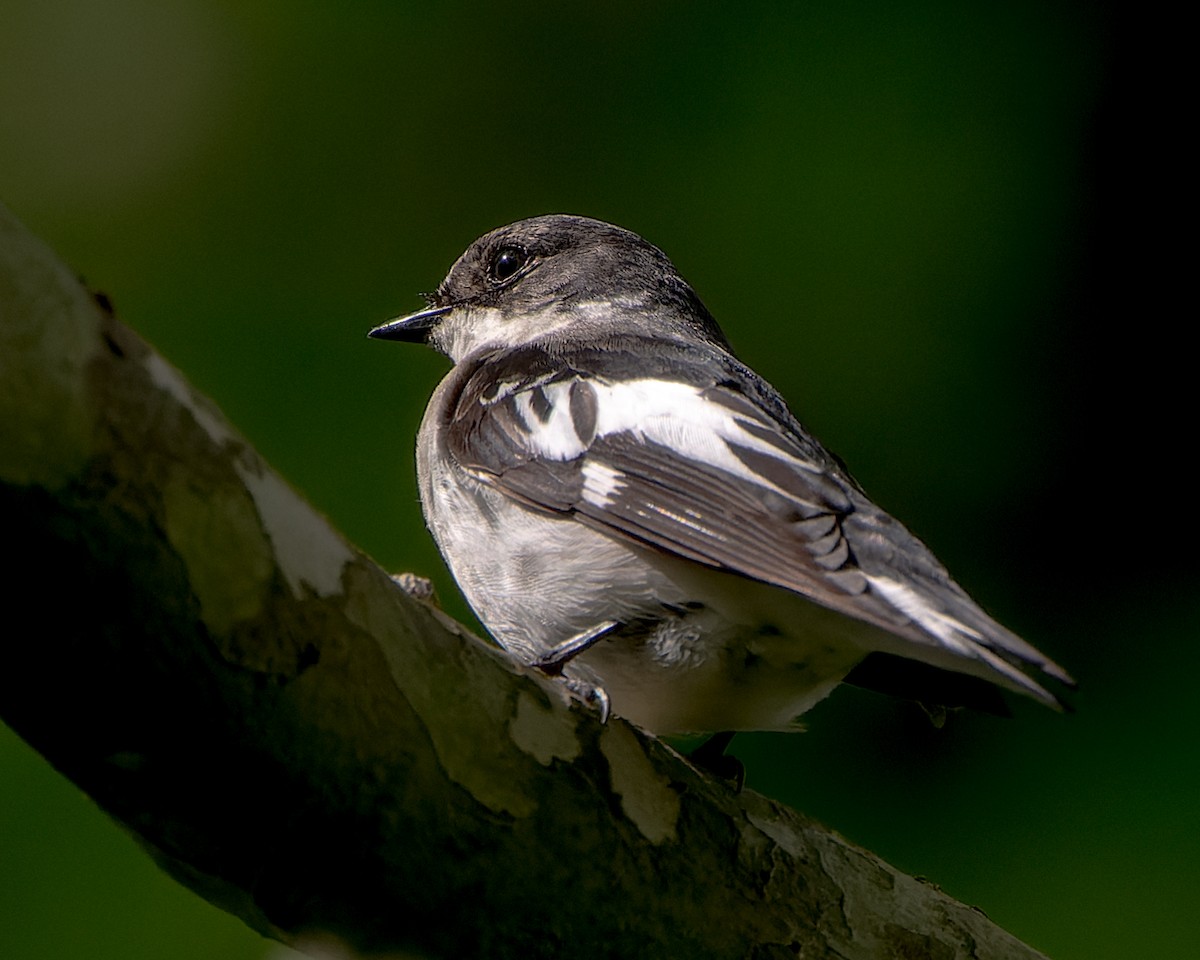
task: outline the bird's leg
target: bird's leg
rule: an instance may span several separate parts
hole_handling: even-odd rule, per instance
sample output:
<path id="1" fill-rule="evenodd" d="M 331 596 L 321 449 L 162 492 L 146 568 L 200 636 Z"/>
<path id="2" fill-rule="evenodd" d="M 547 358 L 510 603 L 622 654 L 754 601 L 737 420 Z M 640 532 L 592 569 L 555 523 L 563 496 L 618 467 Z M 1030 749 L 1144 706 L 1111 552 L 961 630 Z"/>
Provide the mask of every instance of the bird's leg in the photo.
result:
<path id="1" fill-rule="evenodd" d="M 570 663 L 574 658 L 622 626 L 620 622 L 611 620 L 602 622 L 572 636 L 551 648 L 531 665 L 546 675 L 560 678 L 573 694 L 596 711 L 602 724 L 606 722 L 610 713 L 610 699 L 600 683 L 599 678 L 583 665 Z"/>
<path id="2" fill-rule="evenodd" d="M 561 674 L 565 665 L 574 658 L 623 625 L 619 621 L 608 620 L 593 626 L 574 635 L 552 647 L 531 665 L 548 675 L 556 676 Z"/>
<path id="3" fill-rule="evenodd" d="M 702 769 L 732 783 L 736 792 L 740 792 L 744 784 L 745 768 L 740 759 L 724 754 L 735 734 L 731 730 L 714 734 L 688 755 L 689 760 Z"/>

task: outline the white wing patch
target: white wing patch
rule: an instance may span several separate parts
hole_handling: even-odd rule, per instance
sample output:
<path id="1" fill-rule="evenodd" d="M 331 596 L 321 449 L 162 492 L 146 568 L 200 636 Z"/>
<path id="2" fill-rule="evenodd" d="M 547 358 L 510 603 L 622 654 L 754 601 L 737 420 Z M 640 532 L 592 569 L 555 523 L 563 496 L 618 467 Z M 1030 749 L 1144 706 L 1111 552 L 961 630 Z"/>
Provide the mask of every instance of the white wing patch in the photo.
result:
<path id="1" fill-rule="evenodd" d="M 524 389 L 514 397 L 515 410 L 529 434 L 532 448 L 541 456 L 556 461 L 566 461 L 581 456 L 586 449 L 574 426 L 569 400 L 570 382 Z"/>
<path id="2" fill-rule="evenodd" d="M 604 508 L 612 504 L 624 485 L 621 472 L 601 462 L 586 462 L 581 470 L 584 481 L 582 495 L 585 500 L 598 507 Z"/>
<path id="3" fill-rule="evenodd" d="M 679 382 L 650 379 L 614 382 L 590 378 L 585 381 L 568 380 L 524 389 L 514 399 L 518 413 L 528 433 L 527 443 L 534 454 L 554 461 L 566 461 L 582 456 L 588 447 L 575 429 L 570 407 L 570 390 L 582 383 L 596 394 L 595 438 L 627 432 L 641 440 L 654 442 L 678 453 L 684 459 L 700 462 L 791 498 L 795 493 L 782 488 L 750 468 L 730 450 L 730 444 L 770 456 L 796 470 L 819 474 L 820 468 L 749 432 L 731 409 L 703 397 L 702 388 Z M 592 494 L 599 498 L 612 498 L 614 477 L 585 470 Z"/>

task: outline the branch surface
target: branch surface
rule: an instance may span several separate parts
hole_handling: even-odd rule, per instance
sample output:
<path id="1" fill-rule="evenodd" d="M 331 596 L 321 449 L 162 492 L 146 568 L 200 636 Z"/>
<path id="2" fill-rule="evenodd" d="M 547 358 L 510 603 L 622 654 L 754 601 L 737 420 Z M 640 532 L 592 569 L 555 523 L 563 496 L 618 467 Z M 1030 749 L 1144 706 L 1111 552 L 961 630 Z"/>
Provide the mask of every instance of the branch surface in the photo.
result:
<path id="1" fill-rule="evenodd" d="M 664 744 L 615 718 L 605 725 L 431 607 L 408 596 L 299 498 L 180 374 L 113 316 L 46 247 L 0 206 L 0 507 L 11 565 L 5 580 L 11 610 L 28 609 L 36 627 L 0 636 L 0 716 L 141 841 L 173 877 L 266 935 L 301 945 L 332 940 L 362 955 L 394 953 L 440 957 L 999 958 L 1039 957 L 979 912 L 900 872 L 794 811 L 706 778 Z"/>

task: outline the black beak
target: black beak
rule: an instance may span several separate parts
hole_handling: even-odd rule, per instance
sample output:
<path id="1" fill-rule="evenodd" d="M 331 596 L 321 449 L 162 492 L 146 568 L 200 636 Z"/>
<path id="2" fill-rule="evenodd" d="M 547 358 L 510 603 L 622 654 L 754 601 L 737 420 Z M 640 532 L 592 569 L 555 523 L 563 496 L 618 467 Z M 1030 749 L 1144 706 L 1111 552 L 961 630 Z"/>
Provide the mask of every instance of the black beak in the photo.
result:
<path id="1" fill-rule="evenodd" d="M 368 338 L 421 343 L 427 342 L 430 332 L 441 318 L 452 309 L 452 305 L 430 308 L 391 320 L 369 331 Z"/>

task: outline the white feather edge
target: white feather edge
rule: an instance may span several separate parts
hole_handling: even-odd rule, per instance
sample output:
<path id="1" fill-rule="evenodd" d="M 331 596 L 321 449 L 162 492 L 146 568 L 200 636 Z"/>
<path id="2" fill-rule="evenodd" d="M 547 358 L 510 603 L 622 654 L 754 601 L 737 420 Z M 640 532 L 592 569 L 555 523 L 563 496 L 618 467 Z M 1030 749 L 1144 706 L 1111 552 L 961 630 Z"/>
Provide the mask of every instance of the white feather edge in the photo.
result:
<path id="1" fill-rule="evenodd" d="M 1010 681 L 1013 688 L 1028 692 L 1052 706 L 1059 707 L 1059 701 L 1046 689 L 1019 669 L 989 649 L 982 634 L 955 618 L 933 607 L 916 591 L 894 579 L 876 575 L 866 577 L 873 590 L 953 654 L 965 659 L 978 661 Z"/>

